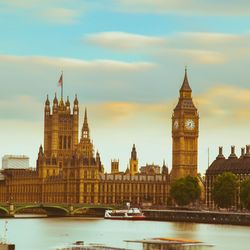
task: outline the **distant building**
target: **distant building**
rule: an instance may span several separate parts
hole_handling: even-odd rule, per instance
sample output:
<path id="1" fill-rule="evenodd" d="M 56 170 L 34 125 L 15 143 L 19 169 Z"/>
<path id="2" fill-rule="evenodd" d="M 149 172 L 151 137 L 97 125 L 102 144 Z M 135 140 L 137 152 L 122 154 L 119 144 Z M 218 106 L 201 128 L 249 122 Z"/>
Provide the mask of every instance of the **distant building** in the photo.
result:
<path id="1" fill-rule="evenodd" d="M 239 158 L 235 153 L 235 147 L 231 145 L 231 153 L 227 159 L 225 157 L 223 154 L 223 148 L 219 146 L 219 154 L 209 167 L 206 172 L 205 184 L 206 190 L 206 203 L 207 207 L 211 208 L 215 208 L 215 206 L 211 193 L 214 182 L 217 176 L 225 172 L 230 172 L 236 175 L 240 183 L 241 182 L 249 177 L 250 179 L 250 145 L 246 145 L 246 154 L 245 152 L 245 148 L 241 148 L 241 155 Z M 235 205 L 236 207 L 240 205 L 240 201 L 239 192 L 238 194 L 235 201 Z"/>
<path id="2" fill-rule="evenodd" d="M 4 155 L 2 158 L 2 169 L 22 169 L 29 168 L 29 157 L 28 157 L 24 155 Z"/>
<path id="3" fill-rule="evenodd" d="M 147 166 L 141 166 L 140 171 L 141 173 L 146 174 L 160 174 L 161 170 L 161 167 L 159 165 L 149 164 L 151 165 L 147 164 L 145 165 Z"/>

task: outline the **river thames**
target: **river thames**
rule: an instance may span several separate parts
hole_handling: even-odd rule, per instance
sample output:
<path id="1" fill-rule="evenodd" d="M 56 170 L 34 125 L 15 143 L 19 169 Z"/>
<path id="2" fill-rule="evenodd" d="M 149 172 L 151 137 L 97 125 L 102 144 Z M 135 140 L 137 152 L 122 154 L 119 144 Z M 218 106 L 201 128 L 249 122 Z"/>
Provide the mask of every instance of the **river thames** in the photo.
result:
<path id="1" fill-rule="evenodd" d="M 245 250 L 249 250 L 250 240 L 250 227 L 238 226 L 201 224 L 189 223 L 164 222 L 146 221 L 121 221 L 105 220 L 101 218 L 69 218 L 35 218 L 25 219 L 21 218 L 15 219 L 8 219 L 8 228 L 7 237 L 9 241 L 16 244 L 16 250 L 41 250 L 54 249 L 76 241 L 83 240 L 86 244 L 91 243 L 99 243 L 111 246 L 122 247 L 132 249 L 142 249 L 141 244 L 129 243 L 124 242 L 124 240 L 138 240 L 155 237 L 162 237 L 181 238 L 199 240 L 215 246 L 208 249 L 220 250 L 233 250 L 238 249 Z M 5 219 L 0 219 L 0 228 L 3 233 L 4 230 Z"/>

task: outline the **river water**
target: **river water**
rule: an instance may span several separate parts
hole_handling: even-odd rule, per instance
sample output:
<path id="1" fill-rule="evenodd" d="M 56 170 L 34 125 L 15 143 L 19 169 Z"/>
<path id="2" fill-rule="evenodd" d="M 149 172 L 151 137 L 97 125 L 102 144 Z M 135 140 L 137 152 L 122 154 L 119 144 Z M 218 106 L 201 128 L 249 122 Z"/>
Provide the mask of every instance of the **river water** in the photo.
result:
<path id="1" fill-rule="evenodd" d="M 124 247 L 131 249 L 142 249 L 141 244 L 129 243 L 124 242 L 124 240 L 138 240 L 155 237 L 166 237 L 181 238 L 199 240 L 209 244 L 216 245 L 211 250 L 250 250 L 250 227 L 222 225 L 197 224 L 193 223 L 158 222 L 152 221 L 131 221 L 105 220 L 101 218 L 35 218 L 29 219 L 17 218 L 15 219 L 8 219 L 8 228 L 7 237 L 9 241 L 16 244 L 16 250 L 44 250 L 55 249 L 60 246 L 77 241 L 82 240 L 86 243 L 101 243 L 110 246 Z M 0 219 L 0 230 L 4 232 L 5 219 Z"/>

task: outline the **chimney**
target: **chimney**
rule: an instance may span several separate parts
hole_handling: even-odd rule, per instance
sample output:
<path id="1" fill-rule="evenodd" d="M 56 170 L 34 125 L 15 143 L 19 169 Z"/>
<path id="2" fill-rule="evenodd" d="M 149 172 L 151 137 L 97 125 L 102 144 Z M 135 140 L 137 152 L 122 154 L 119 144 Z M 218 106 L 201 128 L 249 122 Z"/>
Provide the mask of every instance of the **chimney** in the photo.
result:
<path id="1" fill-rule="evenodd" d="M 223 155 L 223 147 L 219 147 L 219 155 Z"/>
<path id="2" fill-rule="evenodd" d="M 241 149 L 241 157 L 239 158 L 243 158 L 245 154 L 245 148 L 243 146 Z"/>
<path id="3" fill-rule="evenodd" d="M 216 159 L 225 159 L 224 155 L 223 154 L 223 147 L 219 147 L 219 153 Z"/>
<path id="4" fill-rule="evenodd" d="M 245 157 L 250 157 L 250 145 L 246 145 L 246 152 Z"/>
<path id="5" fill-rule="evenodd" d="M 235 153 L 235 146 L 231 146 L 231 153 L 229 157 L 229 159 L 236 158 L 237 158 L 237 157 Z"/>

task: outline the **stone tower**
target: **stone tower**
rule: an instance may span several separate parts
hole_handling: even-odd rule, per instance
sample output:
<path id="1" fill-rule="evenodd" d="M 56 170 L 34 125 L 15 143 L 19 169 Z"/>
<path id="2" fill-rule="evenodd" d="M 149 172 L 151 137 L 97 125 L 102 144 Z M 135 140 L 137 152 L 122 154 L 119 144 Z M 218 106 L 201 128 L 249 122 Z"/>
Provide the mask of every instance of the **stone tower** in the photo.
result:
<path id="1" fill-rule="evenodd" d="M 93 144 L 90 137 L 90 132 L 88 122 L 87 114 L 87 110 L 85 107 L 84 120 L 83 125 L 82 127 L 80 143 L 78 145 L 77 150 L 77 154 L 87 159 L 91 159 L 94 158 L 94 149 Z M 97 159 L 99 154 L 98 152 Z"/>
<path id="2" fill-rule="evenodd" d="M 133 175 L 137 173 L 138 173 L 138 162 L 136 148 L 134 143 L 133 146 L 131 153 L 130 164 L 130 174 Z"/>
<path id="3" fill-rule="evenodd" d="M 53 175 L 53 176 L 58 175 L 61 171 L 63 167 L 65 159 L 70 158 L 76 149 L 78 142 L 78 130 L 79 114 L 78 101 L 76 96 L 75 98 L 72 113 L 68 97 L 65 103 L 62 96 L 59 103 L 56 94 L 53 101 L 52 110 L 51 109 L 50 102 L 48 96 L 45 102 L 44 115 L 44 149 L 40 146 L 39 153 L 39 176 L 44 178 Z"/>
<path id="4" fill-rule="evenodd" d="M 117 160 L 113 159 L 115 160 L 111 160 L 111 173 L 114 174 L 115 173 L 119 173 L 119 160 Z"/>
<path id="5" fill-rule="evenodd" d="M 189 84 L 187 75 L 187 71 L 185 68 L 185 74 L 183 82 L 179 92 L 180 94 L 178 103 L 175 108 L 172 117 L 172 163 L 171 180 L 175 180 L 189 175 L 193 176 L 197 175 L 198 146 L 199 124 L 199 115 L 196 107 L 194 106 L 192 98 L 192 91 Z"/>

